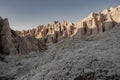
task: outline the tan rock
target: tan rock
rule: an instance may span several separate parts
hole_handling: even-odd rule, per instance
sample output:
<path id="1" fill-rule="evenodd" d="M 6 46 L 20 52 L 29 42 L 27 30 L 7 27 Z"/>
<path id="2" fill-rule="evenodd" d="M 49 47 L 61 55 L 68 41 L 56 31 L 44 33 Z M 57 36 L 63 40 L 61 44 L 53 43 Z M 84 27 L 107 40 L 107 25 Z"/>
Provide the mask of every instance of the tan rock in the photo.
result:
<path id="1" fill-rule="evenodd" d="M 38 27 L 35 29 L 27 30 L 19 32 L 21 33 L 21 37 L 22 36 L 30 35 L 38 39 L 42 38 L 43 40 L 44 38 L 45 42 L 50 42 L 52 38 L 52 41 L 54 41 L 54 39 L 59 41 L 59 39 L 70 37 L 71 37 L 77 34 L 77 31 L 79 31 L 78 34 L 80 31 L 81 35 L 79 35 L 83 38 L 84 36 L 84 38 L 93 34 L 97 34 L 101 32 L 107 31 L 111 29 L 115 26 L 115 24 L 120 22 L 120 6 L 116 7 L 118 8 L 113 8 L 107 9 L 101 12 L 95 13 L 92 12 L 89 16 L 79 22 L 75 23 L 69 23 L 66 21 L 64 21 L 60 23 L 59 21 L 55 21 L 52 23 L 50 23 L 46 26 L 43 25 Z M 52 37 L 56 34 L 55 31 L 57 31 L 58 35 L 57 39 L 54 37 Z M 78 29 L 80 30 L 77 30 Z"/>

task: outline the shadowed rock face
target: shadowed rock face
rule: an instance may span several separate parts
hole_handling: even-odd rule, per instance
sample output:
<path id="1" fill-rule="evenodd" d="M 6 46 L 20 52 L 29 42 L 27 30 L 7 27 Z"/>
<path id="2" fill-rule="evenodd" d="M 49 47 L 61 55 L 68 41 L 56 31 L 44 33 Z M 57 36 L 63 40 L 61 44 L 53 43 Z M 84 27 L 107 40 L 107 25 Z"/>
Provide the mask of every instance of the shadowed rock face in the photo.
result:
<path id="1" fill-rule="evenodd" d="M 21 54 L 19 53 L 24 54 L 26 54 L 33 51 L 38 51 L 47 49 L 46 48 L 46 44 L 45 46 L 44 42 L 39 39 L 37 39 L 31 36 L 20 37 L 15 31 L 10 28 L 8 19 L 6 18 L 4 19 L 0 18 L 0 59 L 2 59 L 3 61 L 4 56 L 11 54 L 9 53 L 16 54 Z"/>
<path id="2" fill-rule="evenodd" d="M 47 48 L 43 41 L 40 40 L 30 36 L 27 36 L 25 37 L 20 38 L 19 42 L 20 41 L 18 45 L 18 47 L 19 53 L 23 53 L 24 54 L 29 53 L 34 51 L 38 51 L 45 50 Z"/>
<path id="3" fill-rule="evenodd" d="M 11 28 L 10 30 L 8 19 L 6 18 L 7 19 L 2 19 L 1 17 L 0 22 L 0 51 L 1 53 L 10 54 L 8 53 L 12 52 L 12 49 L 13 51 L 15 47 L 14 46 L 12 43 L 12 39 L 13 41 L 12 37 Z"/>

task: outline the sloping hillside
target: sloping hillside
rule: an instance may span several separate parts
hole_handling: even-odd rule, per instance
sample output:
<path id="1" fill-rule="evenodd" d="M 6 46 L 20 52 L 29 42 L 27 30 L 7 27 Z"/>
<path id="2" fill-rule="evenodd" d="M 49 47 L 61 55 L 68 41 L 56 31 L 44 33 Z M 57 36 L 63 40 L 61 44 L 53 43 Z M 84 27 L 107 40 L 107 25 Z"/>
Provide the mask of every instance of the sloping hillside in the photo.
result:
<path id="1" fill-rule="evenodd" d="M 120 78 L 120 37 L 120 25 L 117 25 L 113 30 L 103 33 L 101 33 L 96 36 L 91 36 L 84 41 L 83 41 L 76 39 L 69 39 L 63 40 L 59 42 L 56 44 L 49 44 L 49 48 L 50 47 L 47 51 L 46 50 L 42 56 L 40 56 L 38 61 L 30 72 L 21 79 L 19 80 L 119 80 Z"/>

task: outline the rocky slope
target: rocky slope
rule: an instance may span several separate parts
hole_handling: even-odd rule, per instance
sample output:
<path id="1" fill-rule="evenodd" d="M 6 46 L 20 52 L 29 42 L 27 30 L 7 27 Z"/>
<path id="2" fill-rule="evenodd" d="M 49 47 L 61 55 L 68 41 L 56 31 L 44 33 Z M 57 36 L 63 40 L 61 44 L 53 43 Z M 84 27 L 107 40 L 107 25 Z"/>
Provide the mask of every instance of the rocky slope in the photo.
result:
<path id="1" fill-rule="evenodd" d="M 5 19 L 0 18 L 0 80 L 119 80 L 120 78 L 120 49 L 120 31 L 119 33 L 120 27 L 120 6 L 116 7 L 118 8 L 113 8 L 107 9 L 101 12 L 96 13 L 92 13 L 87 17 L 79 22 L 75 23 L 68 23 L 66 20 L 61 23 L 57 21 L 53 23 L 46 25 L 48 26 L 41 25 L 36 28 L 28 30 L 19 31 L 15 31 L 10 28 L 9 23 L 7 18 Z M 55 44 L 52 43 L 57 43 Z"/>
<path id="2" fill-rule="evenodd" d="M 20 37 L 15 31 L 10 28 L 9 23 L 7 18 L 4 19 L 0 18 L 0 59 L 3 60 L 4 60 L 5 56 L 11 54 L 17 55 L 22 54 L 26 54 L 33 51 L 38 51 L 46 49 L 46 47 L 44 43 L 42 41 L 31 36 Z"/>
<path id="3" fill-rule="evenodd" d="M 120 80 L 120 24 L 118 25 L 116 25 L 111 31 L 107 31 L 104 33 L 100 33 L 97 35 L 91 36 L 87 38 L 83 41 L 75 38 L 62 40 L 55 44 L 49 44 L 48 50 L 44 51 L 41 57 L 40 55 L 38 60 L 34 65 L 30 72 L 17 80 Z"/>
<path id="4" fill-rule="evenodd" d="M 120 7 L 116 7 L 118 8 L 111 8 L 98 13 L 91 13 L 88 17 L 77 23 L 68 23 L 64 21 L 63 23 L 55 22 L 55 23 L 51 25 L 49 23 L 48 27 L 45 27 L 45 29 L 41 29 L 44 35 L 42 37 L 46 38 L 46 36 L 50 35 L 50 32 L 53 33 L 52 39 L 54 39 L 57 41 L 61 38 L 71 37 L 73 38 L 68 38 L 64 40 L 62 40 L 55 44 L 49 44 L 48 50 L 44 52 L 44 53 L 35 64 L 32 70 L 27 74 L 21 78 L 19 79 L 22 80 L 108 80 L 119 80 L 120 78 L 120 60 L 119 62 L 120 56 L 120 52 L 119 47 L 120 49 L 120 43 L 119 38 L 120 40 L 119 32 L 120 28 L 120 24 L 118 24 L 120 21 Z M 36 37 L 37 38 L 42 38 L 39 36 L 40 37 L 33 35 L 35 34 L 29 34 Z M 115 28 L 112 30 L 110 29 Z M 106 33 L 101 33 L 104 32 Z M 26 35 L 25 33 L 24 36 Z"/>

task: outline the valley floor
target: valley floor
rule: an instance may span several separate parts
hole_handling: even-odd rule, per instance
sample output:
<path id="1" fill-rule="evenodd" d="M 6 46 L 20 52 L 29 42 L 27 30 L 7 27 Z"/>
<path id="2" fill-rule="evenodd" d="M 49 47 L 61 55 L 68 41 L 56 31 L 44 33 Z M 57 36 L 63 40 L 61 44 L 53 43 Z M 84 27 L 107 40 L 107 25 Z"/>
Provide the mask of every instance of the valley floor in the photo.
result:
<path id="1" fill-rule="evenodd" d="M 48 46 L 48 50 L 47 50 L 43 52 L 34 52 L 28 55 L 18 55 L 13 57 L 12 55 L 8 56 L 7 59 L 10 60 L 12 60 L 7 63 L 3 62 L 0 62 L 0 80 L 120 80 L 120 25 L 117 25 L 116 27 L 111 30 L 107 32 L 96 34 L 98 35 L 93 35 L 89 37 L 85 40 L 83 41 L 77 38 L 78 36 L 74 38 L 71 38 L 62 40 L 55 44 L 49 43 Z"/>

